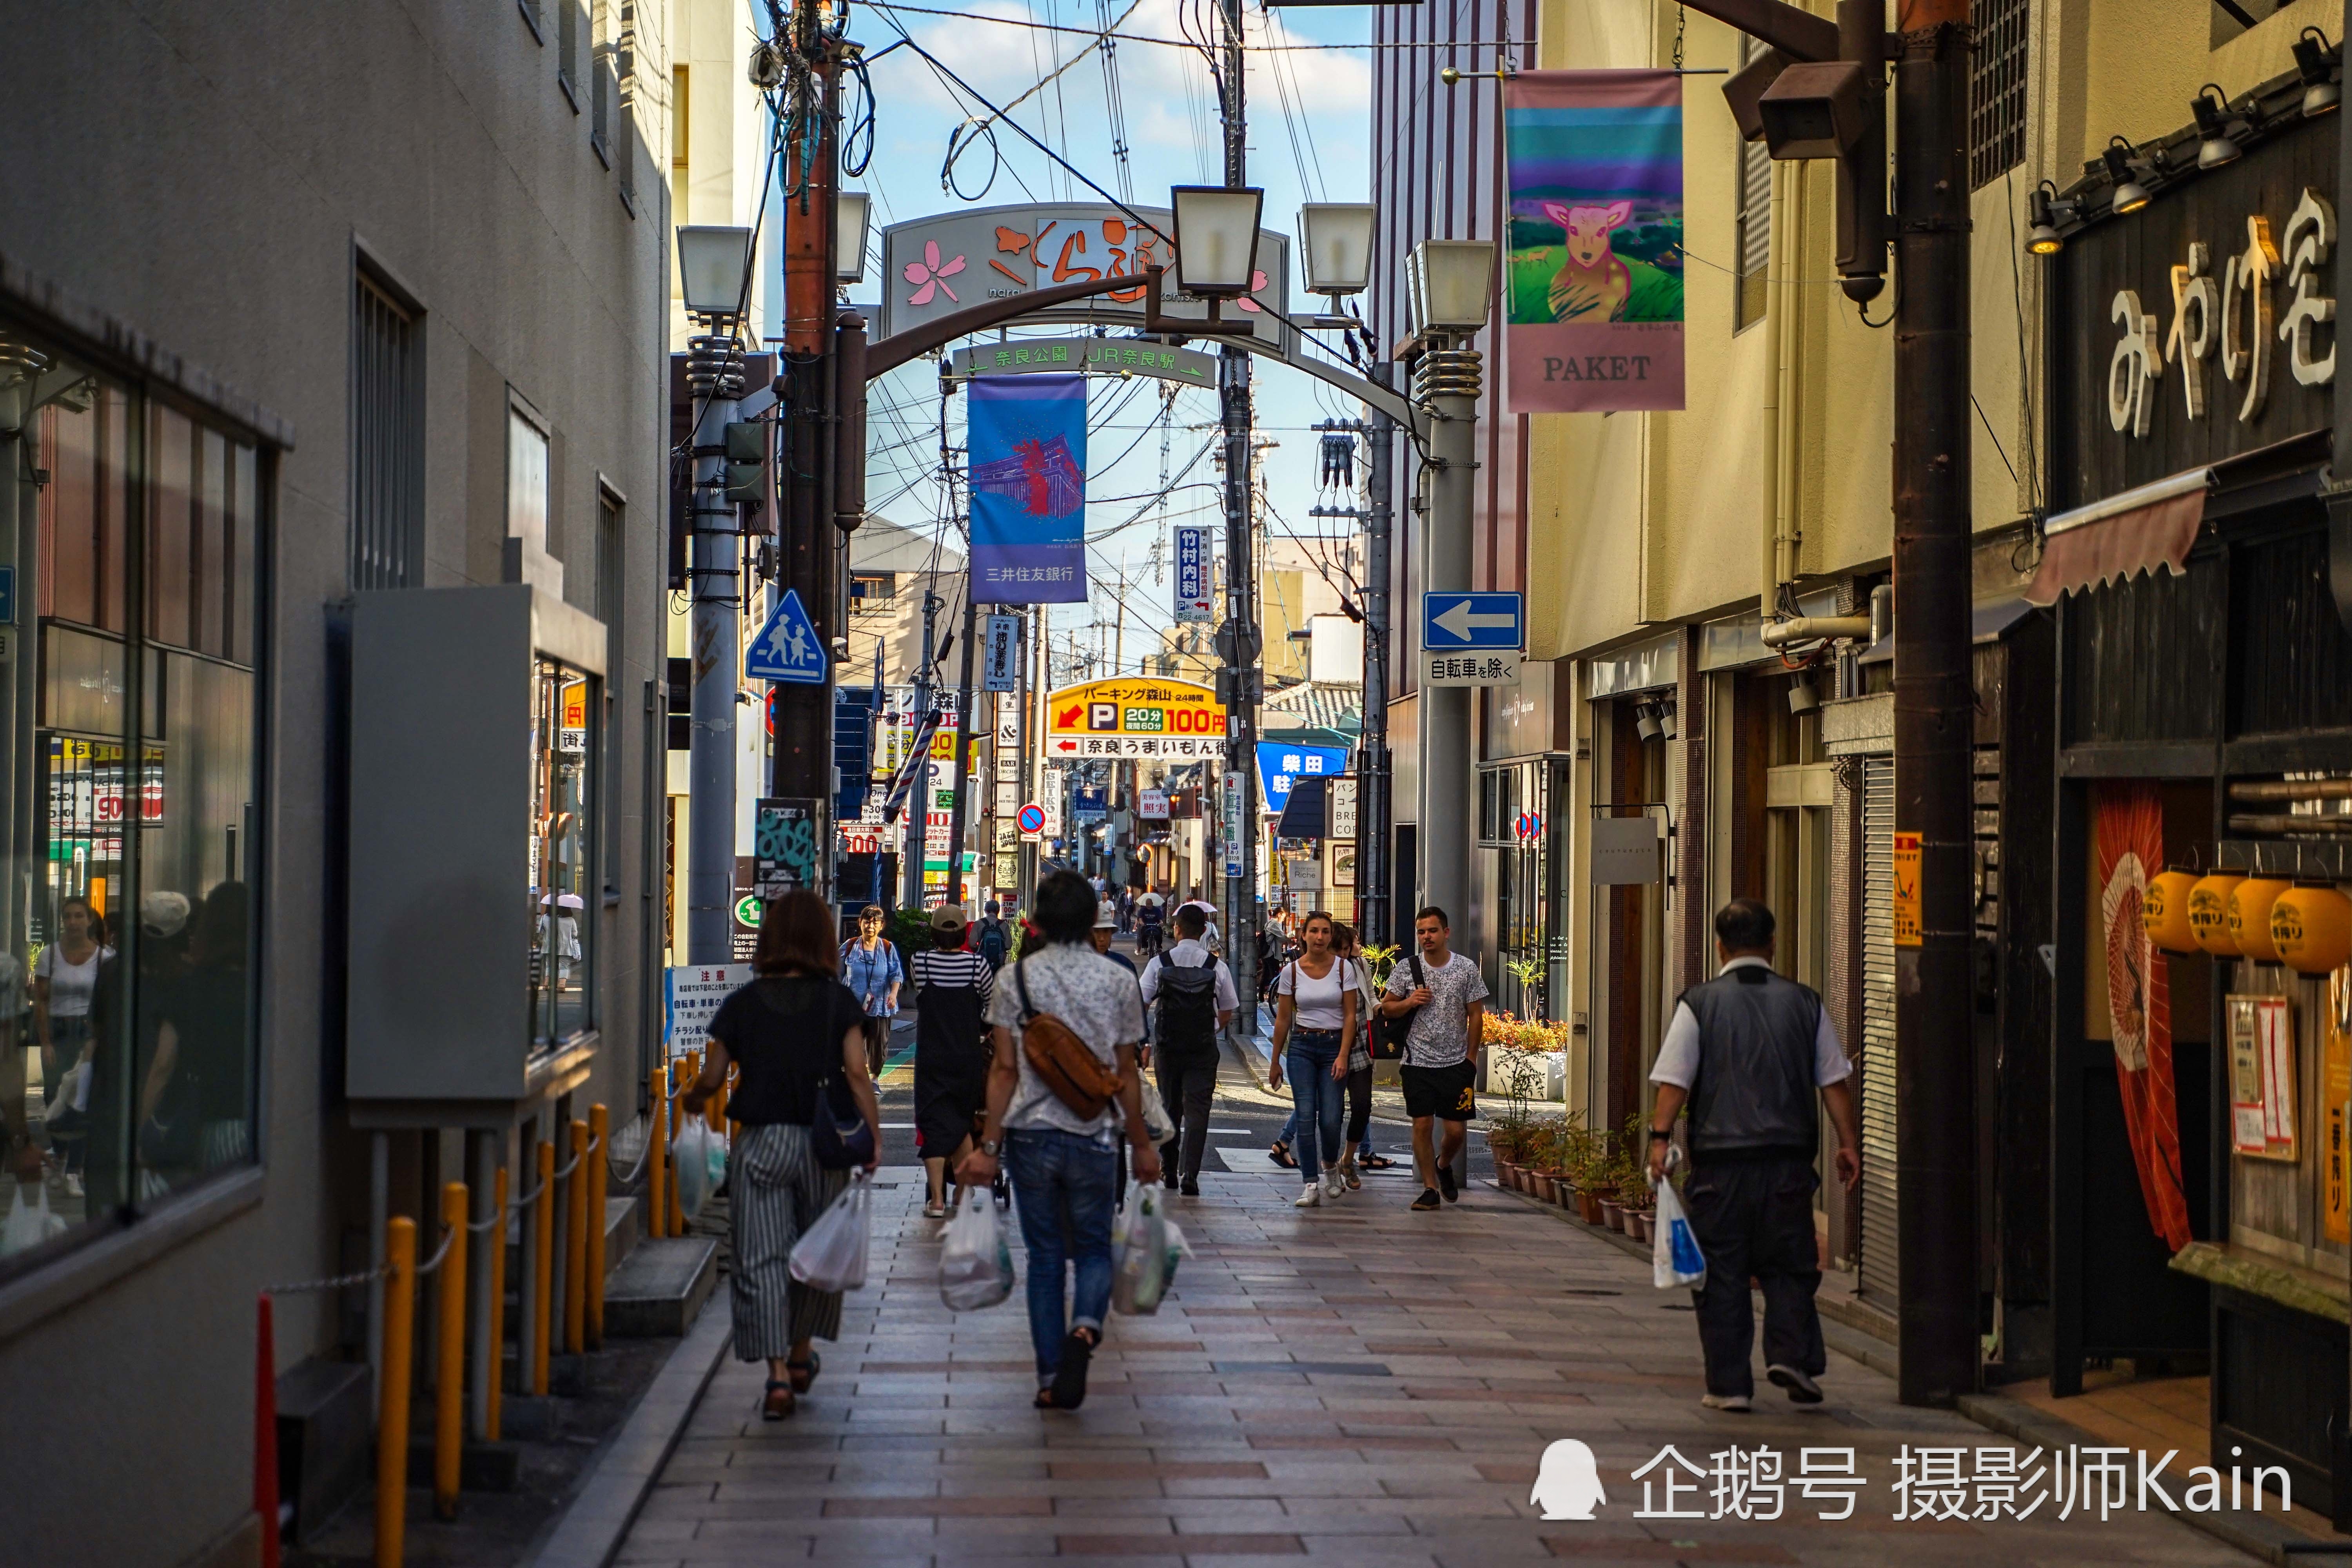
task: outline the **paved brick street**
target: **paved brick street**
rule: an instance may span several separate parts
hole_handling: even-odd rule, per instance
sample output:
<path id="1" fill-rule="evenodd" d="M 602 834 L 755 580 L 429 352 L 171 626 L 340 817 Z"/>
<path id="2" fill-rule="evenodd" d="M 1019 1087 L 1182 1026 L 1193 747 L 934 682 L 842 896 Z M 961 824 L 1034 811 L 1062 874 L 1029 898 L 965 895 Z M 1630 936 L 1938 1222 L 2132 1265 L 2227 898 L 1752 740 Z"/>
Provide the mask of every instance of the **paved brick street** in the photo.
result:
<path id="1" fill-rule="evenodd" d="M 1146 1568 L 1335 1558 L 1382 1567 L 1529 1561 L 1726 1563 L 2221 1563 L 2245 1559 L 2174 1521 L 2139 1513 L 2057 1521 L 2048 1501 L 2027 1521 L 1893 1522 L 1895 1454 L 1905 1445 L 2002 1448 L 2009 1442 L 1954 1415 L 1898 1407 L 1890 1380 L 1833 1353 L 1824 1408 L 1800 1415 L 1767 1386 L 1752 1416 L 1705 1412 L 1687 1297 L 1653 1289 L 1646 1264 L 1514 1197 L 1482 1187 L 1438 1215 L 1408 1213 L 1403 1184 L 1369 1185 L 1335 1209 L 1294 1211 L 1289 1179 L 1217 1173 L 1176 1210 L 1197 1250 L 1157 1318 L 1114 1320 L 1081 1413 L 1036 1415 L 1022 1300 L 958 1319 L 934 1291 L 938 1226 L 919 1217 L 919 1176 L 901 1166 L 882 1173 L 872 1283 L 855 1295 L 815 1391 L 789 1423 L 758 1421 L 759 1370 L 729 1360 L 714 1380 L 620 1554 L 625 1563 L 772 1563 L 803 1558 L 958 1568 L 1047 1556 Z M 1865 1484 L 1851 1519 L 1825 1523 L 1790 1484 L 1780 1521 L 1644 1519 L 1641 1468 L 1670 1444 L 1702 1469 L 1732 1444 L 1781 1450 L 1792 1481 L 1801 1447 L 1853 1448 Z M 1592 1521 L 1545 1522 L 1528 1498 L 1539 1455 L 1561 1436 L 1591 1443 L 1609 1500 Z M 1696 1480 L 1674 1506 L 1709 1511 L 1713 1481 Z"/>

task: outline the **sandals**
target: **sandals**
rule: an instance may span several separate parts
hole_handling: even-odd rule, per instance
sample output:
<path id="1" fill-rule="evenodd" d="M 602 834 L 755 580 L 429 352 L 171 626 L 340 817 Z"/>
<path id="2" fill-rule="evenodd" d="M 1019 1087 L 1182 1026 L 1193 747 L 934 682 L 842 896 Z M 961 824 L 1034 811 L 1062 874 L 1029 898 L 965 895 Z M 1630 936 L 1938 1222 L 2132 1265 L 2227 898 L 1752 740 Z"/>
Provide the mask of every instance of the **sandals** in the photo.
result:
<path id="1" fill-rule="evenodd" d="M 936 1202 L 927 1202 L 922 1210 L 922 1216 L 928 1219 L 945 1219 L 950 1212 L 945 1203 Z"/>
<path id="2" fill-rule="evenodd" d="M 1353 1164 L 1340 1167 L 1340 1173 L 1349 1190 L 1353 1191 L 1360 1190 L 1362 1184 L 1360 1177 Z"/>
<path id="3" fill-rule="evenodd" d="M 792 1390 L 796 1394 L 805 1394 L 821 1371 L 822 1363 L 821 1355 L 812 1348 L 809 1358 L 805 1363 L 787 1360 L 786 1368 Z"/>
<path id="4" fill-rule="evenodd" d="M 1278 1166 L 1285 1169 L 1294 1170 L 1297 1168 L 1297 1162 L 1290 1152 L 1289 1145 L 1277 1140 L 1269 1148 L 1269 1158 Z"/>
<path id="5" fill-rule="evenodd" d="M 1382 1170 L 1395 1167 L 1398 1162 L 1387 1157 L 1377 1154 L 1372 1154 L 1362 1158 L 1357 1163 L 1361 1169 L 1371 1170 Z"/>
<path id="6" fill-rule="evenodd" d="M 1038 1407 L 1071 1411 L 1078 1409 L 1085 1400 L 1089 1361 L 1096 1342 L 1075 1328 L 1066 1337 L 1062 1345 L 1059 1364 L 1050 1385 L 1041 1393 Z"/>
<path id="7" fill-rule="evenodd" d="M 769 1380 L 765 1383 L 761 1418 L 769 1422 L 781 1422 L 794 1414 L 796 1406 L 792 1383 Z"/>

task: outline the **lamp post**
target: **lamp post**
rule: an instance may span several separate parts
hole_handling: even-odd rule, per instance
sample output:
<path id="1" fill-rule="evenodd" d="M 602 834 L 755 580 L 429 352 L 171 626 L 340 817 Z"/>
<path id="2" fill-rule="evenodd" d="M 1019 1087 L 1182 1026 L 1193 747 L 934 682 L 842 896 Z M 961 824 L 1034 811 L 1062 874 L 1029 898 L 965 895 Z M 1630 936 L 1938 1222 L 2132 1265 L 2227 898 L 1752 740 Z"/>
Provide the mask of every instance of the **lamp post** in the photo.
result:
<path id="1" fill-rule="evenodd" d="M 1468 345 L 1488 320 L 1493 300 L 1496 247 L 1487 241 L 1425 239 L 1415 244 L 1407 260 L 1408 317 L 1414 336 L 1428 344 L 1413 364 L 1412 396 L 1436 416 L 1429 441 L 1430 501 L 1422 575 L 1424 591 L 1468 590 L 1472 585 L 1472 520 L 1475 468 L 1475 419 L 1481 389 L 1481 355 Z M 1422 702 L 1419 816 L 1423 898 L 1457 921 L 1465 918 L 1472 815 L 1465 807 L 1471 795 L 1470 688 L 1423 686 Z"/>
<path id="2" fill-rule="evenodd" d="M 1216 637 L 1222 660 L 1217 694 L 1228 718 L 1222 803 L 1239 801 L 1223 821 L 1226 952 L 1240 995 L 1255 996 L 1255 892 L 1258 817 L 1255 752 L 1256 704 L 1260 689 L 1260 636 L 1254 600 L 1249 470 L 1250 383 L 1247 350 L 1228 342 L 1220 362 L 1227 569 L 1226 614 Z M 1238 150 L 1229 149 L 1227 186 L 1176 186 L 1171 191 L 1178 290 L 1210 300 L 1210 321 L 1218 323 L 1219 301 L 1248 294 L 1254 277 L 1263 191 L 1238 184 Z M 1235 1008 L 1233 1026 L 1238 1038 L 1255 1033 L 1255 1008 Z"/>
<path id="3" fill-rule="evenodd" d="M 724 964 L 731 958 L 735 816 L 735 722 L 740 679 L 740 559 L 738 507 L 727 500 L 726 426 L 734 421 L 743 388 L 744 357 L 737 334 L 746 303 L 753 237 L 750 228 L 691 226 L 677 229 L 680 284 L 686 309 L 704 328 L 688 341 L 688 384 L 697 412 L 692 440 L 693 480 L 689 510 L 692 668 L 687 960 L 692 964 Z"/>

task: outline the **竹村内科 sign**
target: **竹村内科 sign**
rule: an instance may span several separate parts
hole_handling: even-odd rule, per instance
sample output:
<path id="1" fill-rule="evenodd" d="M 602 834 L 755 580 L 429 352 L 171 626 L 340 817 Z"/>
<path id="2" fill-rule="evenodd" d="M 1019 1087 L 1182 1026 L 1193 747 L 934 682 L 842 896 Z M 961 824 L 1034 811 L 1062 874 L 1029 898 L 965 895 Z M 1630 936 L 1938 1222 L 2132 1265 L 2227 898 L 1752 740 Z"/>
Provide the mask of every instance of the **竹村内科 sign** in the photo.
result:
<path id="1" fill-rule="evenodd" d="M 1227 720 L 1213 689 L 1184 681 L 1140 678 L 1118 678 L 1068 687 L 1049 694 L 1045 754 L 1048 760 L 1071 761 L 1096 758 L 1194 758 L 1222 754 Z"/>

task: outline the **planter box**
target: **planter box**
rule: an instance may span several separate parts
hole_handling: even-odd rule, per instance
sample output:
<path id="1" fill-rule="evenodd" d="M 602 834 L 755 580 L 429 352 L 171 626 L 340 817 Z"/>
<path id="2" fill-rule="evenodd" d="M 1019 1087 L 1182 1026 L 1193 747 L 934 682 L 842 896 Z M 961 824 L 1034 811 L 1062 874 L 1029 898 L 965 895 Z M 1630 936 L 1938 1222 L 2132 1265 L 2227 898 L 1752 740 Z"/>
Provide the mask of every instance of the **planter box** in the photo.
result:
<path id="1" fill-rule="evenodd" d="M 1651 1211 L 1629 1211 L 1627 1215 L 1628 1225 L 1628 1234 L 1639 1240 L 1646 1242 L 1652 1239 L 1654 1216 Z"/>
<path id="2" fill-rule="evenodd" d="M 1621 1233 L 1625 1231 L 1625 1210 L 1613 1199 L 1603 1199 L 1601 1204 L 1603 1222 L 1609 1229 Z"/>
<path id="3" fill-rule="evenodd" d="M 1546 1173 L 1537 1172 L 1530 1174 L 1533 1194 L 1540 1200 L 1548 1203 L 1552 1201 L 1555 1189 L 1555 1176 Z"/>
<path id="4" fill-rule="evenodd" d="M 1614 1196 L 1611 1190 L 1595 1188 L 1591 1189 L 1580 1188 L 1577 1192 L 1579 1213 L 1586 1224 L 1598 1226 L 1605 1223 L 1603 1198 Z"/>

